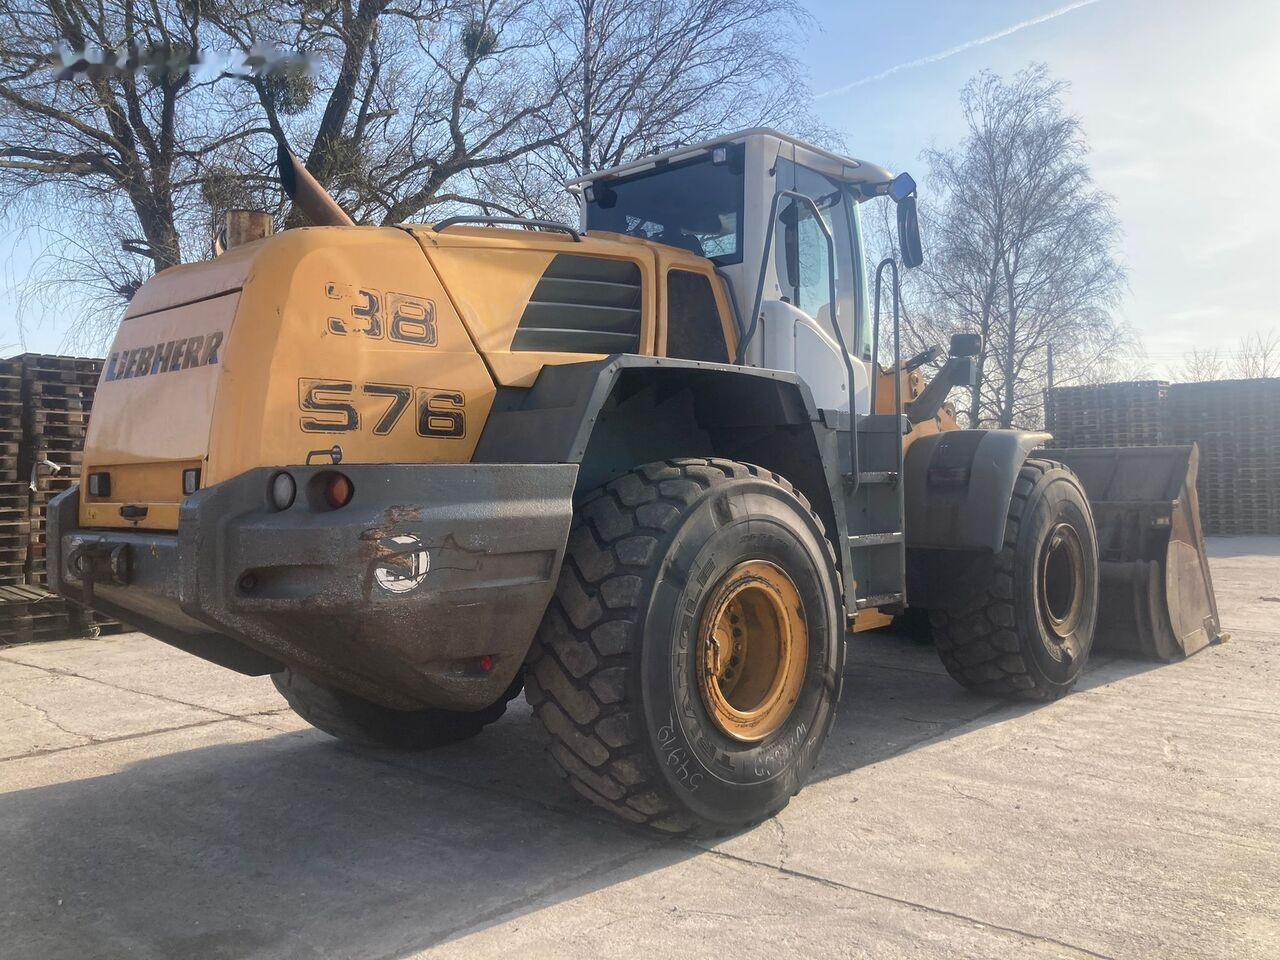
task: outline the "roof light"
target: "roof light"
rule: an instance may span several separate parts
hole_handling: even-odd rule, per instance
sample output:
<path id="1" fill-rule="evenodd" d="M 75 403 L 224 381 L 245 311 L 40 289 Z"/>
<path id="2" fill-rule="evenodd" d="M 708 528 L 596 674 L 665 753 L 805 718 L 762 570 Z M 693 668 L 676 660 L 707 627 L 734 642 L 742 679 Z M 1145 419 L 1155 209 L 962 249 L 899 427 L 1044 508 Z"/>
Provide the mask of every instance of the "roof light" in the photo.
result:
<path id="1" fill-rule="evenodd" d="M 723 145 L 715 147 L 712 151 L 712 161 L 713 165 L 722 165 L 728 161 L 728 148 Z"/>

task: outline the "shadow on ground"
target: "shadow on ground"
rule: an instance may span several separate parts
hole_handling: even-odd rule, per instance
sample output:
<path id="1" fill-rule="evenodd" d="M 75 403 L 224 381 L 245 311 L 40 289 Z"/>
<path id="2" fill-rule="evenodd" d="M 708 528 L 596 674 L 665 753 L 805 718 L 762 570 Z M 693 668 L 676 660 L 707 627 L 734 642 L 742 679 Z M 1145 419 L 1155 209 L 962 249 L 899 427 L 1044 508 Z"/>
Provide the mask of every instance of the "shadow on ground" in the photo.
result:
<path id="1" fill-rule="evenodd" d="M 236 720 L 151 737 L 153 756 L 101 775 L 80 768 L 82 750 L 44 758 L 44 763 L 64 763 L 56 784 L 15 791 L 0 798 L 0 847 L 4 852 L 5 889 L 0 909 L 0 940 L 14 957 L 401 957 L 512 916 L 702 854 L 697 844 L 666 840 L 603 820 L 554 777 L 522 700 L 501 722 L 471 742 L 421 756 L 358 753 L 311 731 L 285 733 Z M 843 706 L 816 776 L 826 780 L 989 724 L 1016 722 L 1034 707 L 1000 703 L 971 695 L 946 677 L 929 646 L 906 637 L 867 635 L 852 643 Z M 1098 686 L 1144 670 L 1149 665 L 1098 657 L 1083 685 Z"/>

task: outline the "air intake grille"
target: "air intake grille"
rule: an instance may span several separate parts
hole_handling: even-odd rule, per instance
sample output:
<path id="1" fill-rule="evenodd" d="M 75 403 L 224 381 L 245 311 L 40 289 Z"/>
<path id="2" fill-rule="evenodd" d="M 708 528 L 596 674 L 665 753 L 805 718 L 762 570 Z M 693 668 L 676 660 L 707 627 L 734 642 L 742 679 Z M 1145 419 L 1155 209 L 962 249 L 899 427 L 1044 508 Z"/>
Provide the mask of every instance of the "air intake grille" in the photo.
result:
<path id="1" fill-rule="evenodd" d="M 629 261 L 559 253 L 550 263 L 536 287 L 522 316 L 512 344 L 512 350 L 602 353 L 633 353 L 639 351 L 641 319 L 641 274 L 637 264 Z"/>

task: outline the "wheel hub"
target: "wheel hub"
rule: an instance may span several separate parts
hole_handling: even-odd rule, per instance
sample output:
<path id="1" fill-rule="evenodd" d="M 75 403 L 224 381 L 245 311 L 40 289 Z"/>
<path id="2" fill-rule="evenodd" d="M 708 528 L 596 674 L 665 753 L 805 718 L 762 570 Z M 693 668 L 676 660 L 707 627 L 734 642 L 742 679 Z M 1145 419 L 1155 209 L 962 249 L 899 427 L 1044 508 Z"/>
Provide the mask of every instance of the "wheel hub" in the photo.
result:
<path id="1" fill-rule="evenodd" d="M 728 572 L 711 595 L 699 627 L 696 665 L 702 701 L 715 726 L 725 735 L 743 742 L 759 742 L 781 727 L 793 709 L 802 689 L 808 654 L 807 630 L 798 593 L 788 574 L 774 564 L 760 560 L 741 563 Z"/>
<path id="2" fill-rule="evenodd" d="M 1072 525 L 1060 522 L 1050 532 L 1042 551 L 1039 567 L 1039 605 L 1042 618 L 1049 631 L 1061 641 L 1071 637 L 1079 627 L 1084 612 L 1085 586 L 1085 572 L 1084 551 L 1078 534 Z"/>

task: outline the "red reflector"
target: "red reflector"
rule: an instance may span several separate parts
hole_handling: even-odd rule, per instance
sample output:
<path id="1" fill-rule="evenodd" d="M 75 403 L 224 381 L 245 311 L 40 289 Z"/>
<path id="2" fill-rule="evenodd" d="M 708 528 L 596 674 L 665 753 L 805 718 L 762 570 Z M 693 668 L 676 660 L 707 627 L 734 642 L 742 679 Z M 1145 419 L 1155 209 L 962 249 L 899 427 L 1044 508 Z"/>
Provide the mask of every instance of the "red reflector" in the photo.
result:
<path id="1" fill-rule="evenodd" d="M 492 655 L 482 655 L 478 661 L 478 665 L 481 671 L 486 673 L 491 671 L 494 665 L 494 659 Z"/>
<path id="2" fill-rule="evenodd" d="M 325 493 L 326 501 L 333 510 L 343 507 L 350 501 L 353 493 L 353 487 L 349 479 L 342 474 L 334 473 L 329 478 L 325 486 Z"/>

